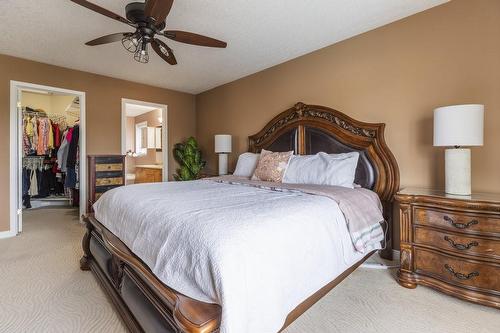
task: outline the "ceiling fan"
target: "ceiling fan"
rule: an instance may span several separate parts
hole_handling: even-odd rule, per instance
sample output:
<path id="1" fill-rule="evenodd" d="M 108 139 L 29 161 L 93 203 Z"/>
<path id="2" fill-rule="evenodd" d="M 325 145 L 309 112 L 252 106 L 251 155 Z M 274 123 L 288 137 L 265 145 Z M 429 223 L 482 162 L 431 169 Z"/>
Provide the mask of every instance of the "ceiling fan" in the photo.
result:
<path id="1" fill-rule="evenodd" d="M 158 36 L 163 36 L 178 42 L 201 46 L 224 48 L 228 45 L 222 41 L 201 35 L 189 32 L 174 30 L 164 30 L 166 26 L 166 18 L 170 11 L 173 4 L 173 0 L 147 0 L 144 2 L 133 2 L 128 4 L 125 8 L 126 14 L 126 18 L 123 17 L 97 5 L 85 0 L 70 0 L 73 2 L 105 16 L 126 24 L 134 28 L 135 32 L 126 32 L 107 35 L 90 41 L 84 44 L 91 46 L 100 45 L 120 41 L 126 50 L 134 54 L 134 59 L 141 63 L 149 62 L 148 44 L 163 60 L 172 65 L 178 64 L 173 52 L 167 44 L 158 38 Z"/>

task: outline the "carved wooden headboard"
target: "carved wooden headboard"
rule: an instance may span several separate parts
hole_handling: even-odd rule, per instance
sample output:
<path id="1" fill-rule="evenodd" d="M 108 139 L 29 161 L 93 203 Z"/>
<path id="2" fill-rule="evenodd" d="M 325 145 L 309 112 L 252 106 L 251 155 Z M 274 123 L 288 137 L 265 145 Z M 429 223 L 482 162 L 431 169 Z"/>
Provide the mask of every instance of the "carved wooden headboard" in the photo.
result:
<path id="1" fill-rule="evenodd" d="M 360 153 L 355 182 L 363 186 L 377 192 L 382 200 L 392 200 L 393 196 L 399 187 L 399 172 L 395 158 L 385 143 L 384 134 L 385 124 L 381 123 L 374 124 L 357 121 L 338 111 L 327 107 L 297 103 L 295 106 L 281 113 L 274 118 L 258 133 L 249 137 L 249 152 L 260 152 L 262 148 L 274 151 L 286 151 L 293 150 L 297 155 L 314 154 L 321 151 L 328 153 L 337 153 L 357 151 Z"/>
<path id="2" fill-rule="evenodd" d="M 384 214 L 389 224 L 389 231 L 392 230 L 392 198 L 399 188 L 399 171 L 397 163 L 386 143 L 384 137 L 385 123 L 367 123 L 355 120 L 339 111 L 327 107 L 297 103 L 295 106 L 281 113 L 274 118 L 258 133 L 249 137 L 249 152 L 258 152 L 262 149 L 274 151 L 286 151 L 293 150 L 297 155 L 314 154 L 322 151 L 328 153 L 339 153 L 356 151 L 361 153 L 356 172 L 355 182 L 366 188 L 373 190 L 378 194 L 384 205 Z"/>

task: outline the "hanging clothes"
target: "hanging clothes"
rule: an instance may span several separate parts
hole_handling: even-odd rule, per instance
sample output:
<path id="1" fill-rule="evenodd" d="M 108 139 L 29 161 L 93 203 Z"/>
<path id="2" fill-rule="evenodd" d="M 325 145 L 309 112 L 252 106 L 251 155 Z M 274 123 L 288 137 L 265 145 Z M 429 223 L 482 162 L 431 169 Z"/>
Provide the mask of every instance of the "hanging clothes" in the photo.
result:
<path id="1" fill-rule="evenodd" d="M 37 150 L 38 140 L 38 122 L 37 117 L 32 117 L 31 120 L 32 125 L 33 129 L 31 141 L 31 148 L 34 152 L 35 151 Z"/>
<path id="2" fill-rule="evenodd" d="M 23 151 L 25 157 L 31 153 L 31 144 L 29 138 L 26 134 L 27 133 L 23 132 Z"/>
<path id="3" fill-rule="evenodd" d="M 25 156 L 29 154 L 30 154 L 31 148 L 31 140 L 33 136 L 33 125 L 31 119 L 33 118 L 29 116 L 25 116 L 24 118 L 23 116 L 23 151 Z"/>
<path id="4" fill-rule="evenodd" d="M 59 124 L 55 123 L 52 124 L 53 129 L 54 143 L 54 148 L 59 148 L 61 144 L 61 141 L 60 128 Z"/>
<path id="5" fill-rule="evenodd" d="M 52 149 L 56 146 L 54 146 L 54 141 L 53 126 L 51 121 L 49 119 L 47 124 L 48 128 L 47 141 L 47 149 Z"/>
<path id="6" fill-rule="evenodd" d="M 47 118 L 40 118 L 38 122 L 38 138 L 37 151 L 37 155 L 45 155 L 47 151 L 49 142 L 49 127 L 51 128 L 50 120 Z"/>
<path id="7" fill-rule="evenodd" d="M 79 125 L 75 125 L 72 132 L 71 139 L 69 139 L 69 145 L 67 161 L 67 167 L 70 168 L 70 167 L 74 169 L 76 165 L 77 161 L 79 138 Z"/>
<path id="8" fill-rule="evenodd" d="M 28 168 L 24 167 L 23 166 L 22 173 L 22 193 L 23 197 L 27 195 L 29 195 L 30 187 L 31 184 L 30 179 L 31 174 L 29 173 L 31 172 Z"/>
<path id="9" fill-rule="evenodd" d="M 63 133 L 63 129 L 68 129 L 65 117 L 57 114 L 48 115 L 42 110 L 34 110 L 27 107 L 23 109 L 23 130 L 22 134 L 23 158 L 22 183 L 23 195 L 23 206 L 26 208 L 31 208 L 30 198 L 43 198 L 51 196 L 60 196 L 71 193 L 65 185 L 66 181 L 66 166 L 70 150 L 70 143 L 67 139 L 68 130 Z M 70 172 L 68 184 L 72 188 L 76 188 L 78 183 L 77 171 L 78 159 L 76 155 L 76 163 Z M 75 153 L 73 151 L 75 148 L 78 155 L 78 147 L 79 133 L 77 133 L 75 141 L 76 147 L 71 147 L 72 157 Z M 74 129 L 71 129 L 71 134 L 69 138 L 73 141 L 73 135 Z M 74 158 L 70 159 L 73 163 Z"/>
<path id="10" fill-rule="evenodd" d="M 71 138 L 70 136 L 69 143 L 68 154 L 66 163 L 67 171 L 67 175 L 65 185 L 65 187 L 70 188 L 77 188 L 77 177 L 76 170 L 78 154 L 79 132 L 79 125 L 75 125 L 72 129 L 71 133 Z"/>
<path id="11" fill-rule="evenodd" d="M 63 185 L 67 188 L 71 188 L 69 189 L 76 188 L 77 182 L 77 176 L 75 167 L 70 167 L 68 166 L 67 168 L 65 184 Z"/>
<path id="12" fill-rule="evenodd" d="M 33 117 L 27 116 L 25 116 L 23 120 L 25 128 L 25 129 L 24 133 L 29 137 L 33 137 L 34 131 L 34 126 L 32 120 Z"/>
<path id="13" fill-rule="evenodd" d="M 66 173 L 67 168 L 66 164 L 68 155 L 69 145 L 67 138 L 67 137 L 69 130 L 63 133 L 63 137 L 62 142 L 58 150 L 57 155 L 57 162 L 61 171 Z"/>
<path id="14" fill-rule="evenodd" d="M 38 183 L 36 170 L 33 170 L 31 174 L 30 183 L 29 194 L 30 196 L 34 196 L 38 195 Z"/>
<path id="15" fill-rule="evenodd" d="M 66 138 L 68 142 L 68 144 L 71 143 L 72 139 L 73 132 L 74 128 L 70 128 L 69 127 L 68 132 L 66 136 Z"/>

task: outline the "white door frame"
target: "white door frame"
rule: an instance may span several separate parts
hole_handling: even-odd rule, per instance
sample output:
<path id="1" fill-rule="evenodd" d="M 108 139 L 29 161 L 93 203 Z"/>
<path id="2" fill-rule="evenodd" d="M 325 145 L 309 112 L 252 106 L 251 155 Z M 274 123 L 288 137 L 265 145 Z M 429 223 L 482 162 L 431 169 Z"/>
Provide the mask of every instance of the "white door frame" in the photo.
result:
<path id="1" fill-rule="evenodd" d="M 80 134 L 79 155 L 80 163 L 79 167 L 80 205 L 80 216 L 85 215 L 87 190 L 86 153 L 86 107 L 85 92 L 77 91 L 42 85 L 10 80 L 10 185 L 10 194 L 9 198 L 10 202 L 10 231 L 0 232 L 0 238 L 12 237 L 22 231 L 22 156 L 21 152 L 22 146 L 22 133 L 20 130 L 22 123 L 22 118 L 18 103 L 21 89 L 32 89 L 74 95 L 79 97 L 80 103 Z"/>
<path id="2" fill-rule="evenodd" d="M 169 159 L 168 142 L 168 105 L 148 102 L 124 98 L 122 98 L 121 119 L 121 153 L 125 156 L 127 150 L 126 149 L 126 105 L 129 104 L 141 105 L 143 106 L 154 107 L 162 110 L 162 153 L 163 163 L 162 178 L 163 182 L 168 181 L 168 163 Z"/>

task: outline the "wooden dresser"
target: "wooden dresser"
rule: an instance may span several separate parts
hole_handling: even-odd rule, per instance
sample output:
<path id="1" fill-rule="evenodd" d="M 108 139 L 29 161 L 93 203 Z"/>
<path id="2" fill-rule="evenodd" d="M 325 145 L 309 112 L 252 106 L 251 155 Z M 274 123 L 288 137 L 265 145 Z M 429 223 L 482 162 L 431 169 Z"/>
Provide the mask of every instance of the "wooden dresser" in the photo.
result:
<path id="1" fill-rule="evenodd" d="M 449 195 L 441 191 L 413 188 L 409 188 L 399 192 L 394 199 L 400 203 L 400 234 L 401 245 L 400 268 L 398 275 L 399 283 L 406 288 L 414 288 L 419 284 L 429 286 L 448 294 L 470 301 L 493 307 L 500 308 L 500 194 L 474 194 L 469 197 Z"/>
<path id="2" fill-rule="evenodd" d="M 125 155 L 88 155 L 88 180 L 89 184 L 88 186 L 89 190 L 87 212 L 92 212 L 92 206 L 103 193 L 113 188 L 125 185 Z"/>

